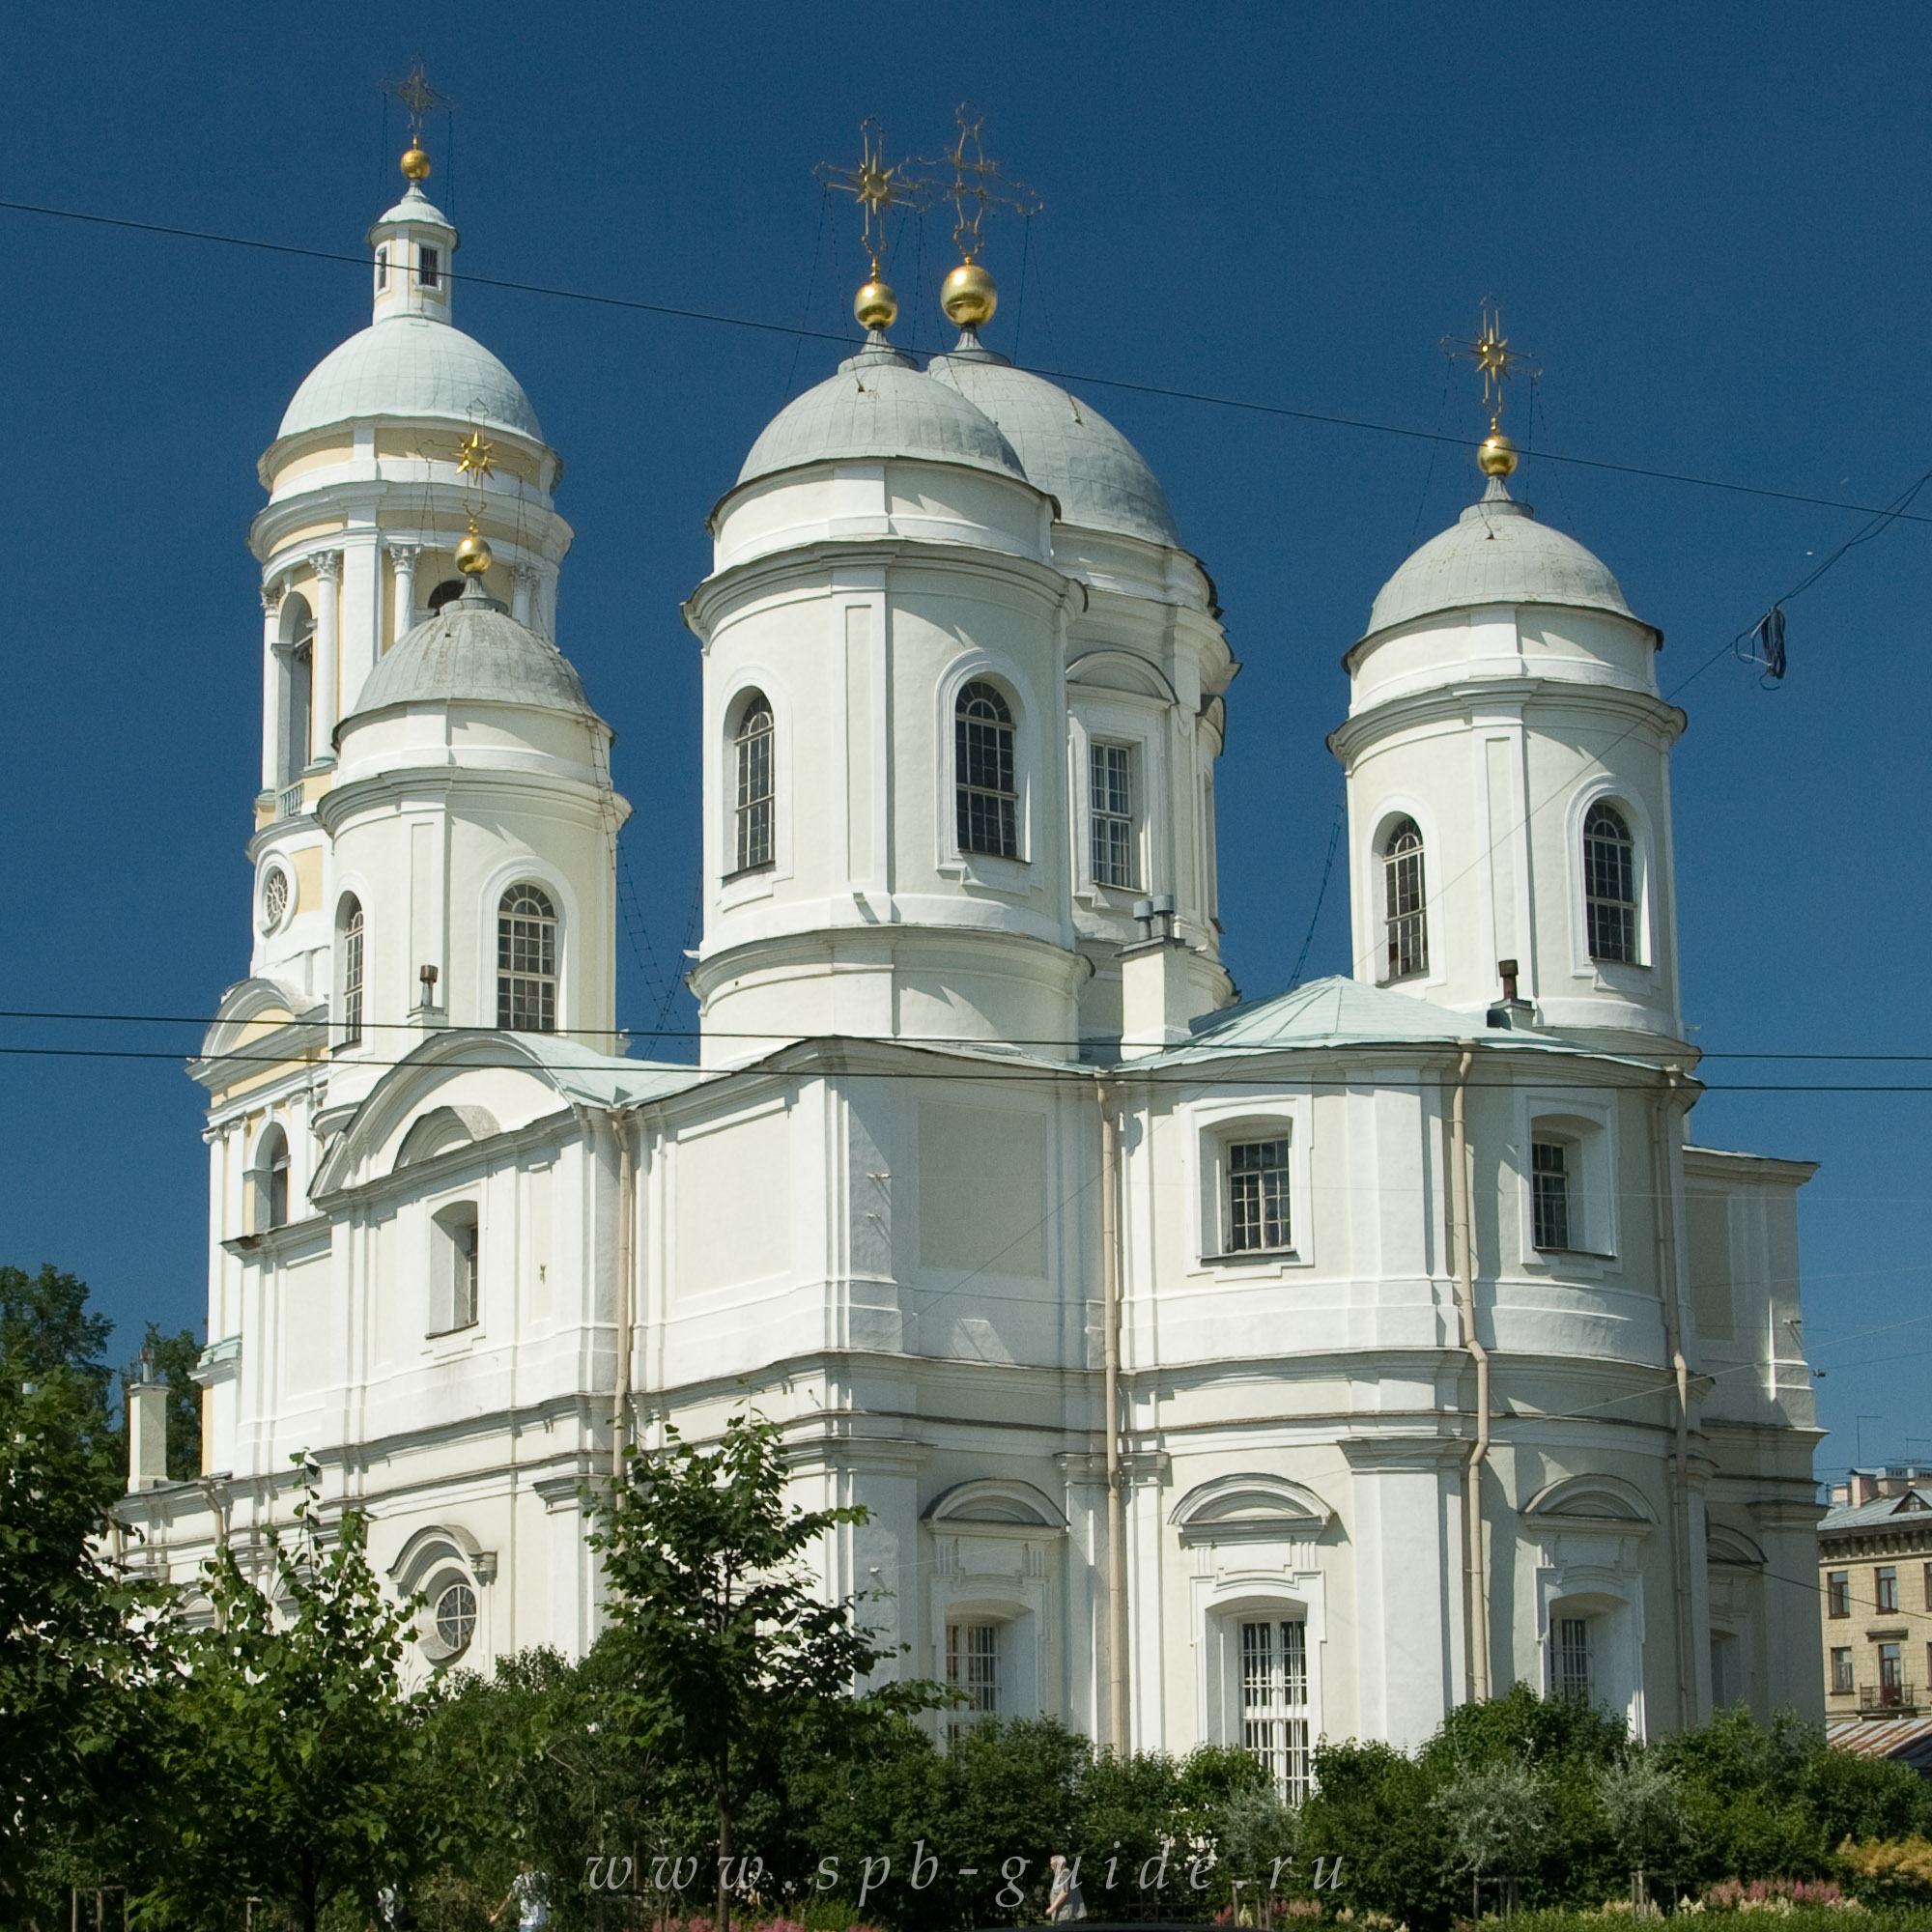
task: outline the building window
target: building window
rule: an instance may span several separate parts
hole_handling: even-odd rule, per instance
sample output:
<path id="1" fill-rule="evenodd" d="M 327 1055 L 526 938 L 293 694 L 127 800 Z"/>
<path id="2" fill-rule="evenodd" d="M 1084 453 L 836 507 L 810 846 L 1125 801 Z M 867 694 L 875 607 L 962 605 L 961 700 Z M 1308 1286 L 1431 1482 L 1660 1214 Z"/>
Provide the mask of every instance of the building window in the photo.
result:
<path id="1" fill-rule="evenodd" d="M 290 1185 L 290 1156 L 287 1139 L 281 1126 L 270 1127 L 258 1147 L 256 1161 L 257 1186 L 257 1233 L 285 1227 L 289 1220 Z"/>
<path id="2" fill-rule="evenodd" d="M 1928 1563 L 1923 1566 L 1923 1606 L 1932 1611 L 1932 1563 Z"/>
<path id="3" fill-rule="evenodd" d="M 433 616 L 440 613 L 447 605 L 461 597 L 466 587 L 464 578 L 455 578 L 440 582 L 429 595 L 427 609 Z"/>
<path id="4" fill-rule="evenodd" d="M 418 283 L 422 288 L 434 288 L 440 285 L 440 258 L 438 249 L 430 246 L 421 246 L 419 252 Z"/>
<path id="5" fill-rule="evenodd" d="M 1831 1651 L 1831 1688 L 1833 1693 L 1848 1693 L 1854 1690 L 1853 1652 L 1849 1646 L 1833 1647 Z"/>
<path id="6" fill-rule="evenodd" d="M 266 874 L 262 892 L 262 926 L 264 931 L 271 931 L 279 925 L 288 909 L 290 894 L 288 875 L 280 867 L 273 867 Z"/>
<path id="7" fill-rule="evenodd" d="M 1134 813 L 1131 748 L 1120 745 L 1094 743 L 1090 746 L 1091 871 L 1094 884 L 1131 889 L 1139 885 Z"/>
<path id="8" fill-rule="evenodd" d="M 953 1728 L 986 1715 L 998 1713 L 1001 1707 L 1000 1626 L 990 1623 L 948 1623 L 946 1630 L 946 1677 L 948 1686 L 963 1693 L 964 1701 L 955 1707 Z"/>
<path id="9" fill-rule="evenodd" d="M 438 1638 L 448 1657 L 454 1657 L 467 1649 L 473 1635 L 476 1622 L 476 1598 L 469 1583 L 458 1581 L 448 1584 L 438 1596 L 433 1609 Z"/>
<path id="10" fill-rule="evenodd" d="M 1421 833 L 1414 820 L 1404 815 L 1389 828 L 1382 849 L 1387 979 L 1393 980 L 1426 973 L 1429 965 L 1425 896 L 1424 846 Z"/>
<path id="11" fill-rule="evenodd" d="M 502 1030 L 548 1033 L 556 1030 L 556 917 L 552 902 L 540 889 L 528 884 L 511 887 L 499 904 L 498 932 L 497 1025 Z"/>
<path id="12" fill-rule="evenodd" d="M 376 285 L 379 292 L 386 289 L 388 277 L 388 249 L 385 245 L 378 248 L 376 256 Z"/>
<path id="13" fill-rule="evenodd" d="M 759 693 L 748 696 L 733 741 L 735 760 L 735 873 L 771 867 L 775 858 L 774 716 L 768 700 Z"/>
<path id="14" fill-rule="evenodd" d="M 1242 1747 L 1261 1765 L 1291 1803 L 1300 1803 L 1309 1789 L 1309 1692 L 1304 1624 L 1296 1620 L 1243 1621 L 1240 1627 L 1240 1712 Z"/>
<path id="15" fill-rule="evenodd" d="M 285 697 L 278 750 L 278 789 L 295 785 L 310 760 L 312 687 L 312 648 L 306 640 L 287 649 Z"/>
<path id="16" fill-rule="evenodd" d="M 1895 1567 L 1884 1566 L 1875 1568 L 1875 1609 L 1882 1613 L 1897 1613 L 1899 1606 L 1897 1574 Z"/>
<path id="17" fill-rule="evenodd" d="M 1897 1642 L 1885 1642 L 1877 1645 L 1879 1703 L 1886 1706 L 1898 1706 L 1904 1703 L 1904 1687 L 1901 1645 Z"/>
<path id="18" fill-rule="evenodd" d="M 960 853 L 1011 858 L 1018 857 L 1017 810 L 1013 725 L 1010 708 L 997 688 L 977 680 L 962 687 L 955 709 L 956 833 Z"/>
<path id="19" fill-rule="evenodd" d="M 1281 1138 L 1259 1142 L 1235 1143 L 1228 1147 L 1228 1213 L 1223 1251 L 1229 1253 L 1284 1250 L 1291 1246 L 1288 1139 Z"/>
<path id="20" fill-rule="evenodd" d="M 1633 964 L 1637 962 L 1638 914 L 1635 891 L 1634 848 L 1631 833 L 1622 813 L 1605 802 L 1593 805 L 1585 817 L 1583 838 L 1586 928 L 1589 956 L 1596 961 Z"/>
<path id="21" fill-rule="evenodd" d="M 1845 1571 L 1834 1571 L 1828 1574 L 1826 1593 L 1828 1615 L 1836 1619 L 1850 1616 L 1849 1573 Z"/>
<path id="22" fill-rule="evenodd" d="M 365 925 L 363 911 L 357 899 L 352 895 L 343 901 L 341 925 L 342 962 L 342 1028 L 341 1044 L 346 1047 L 360 1044 L 363 1027 Z"/>
<path id="23" fill-rule="evenodd" d="M 1572 1249 L 1570 1149 L 1563 1143 L 1537 1140 L 1532 1142 L 1532 1185 L 1533 1245 L 1540 1251 L 1566 1251 Z"/>
<path id="24" fill-rule="evenodd" d="M 433 1217 L 432 1300 L 429 1333 L 441 1334 L 475 1326 L 479 1318 L 479 1222 L 476 1203 L 465 1202 L 443 1208 Z"/>
<path id="25" fill-rule="evenodd" d="M 1551 1695 L 1590 1699 L 1592 1692 L 1592 1666 L 1590 1619 L 1567 1617 L 1558 1619 L 1556 1625 L 1556 1642 L 1552 1652 L 1551 1674 Z"/>

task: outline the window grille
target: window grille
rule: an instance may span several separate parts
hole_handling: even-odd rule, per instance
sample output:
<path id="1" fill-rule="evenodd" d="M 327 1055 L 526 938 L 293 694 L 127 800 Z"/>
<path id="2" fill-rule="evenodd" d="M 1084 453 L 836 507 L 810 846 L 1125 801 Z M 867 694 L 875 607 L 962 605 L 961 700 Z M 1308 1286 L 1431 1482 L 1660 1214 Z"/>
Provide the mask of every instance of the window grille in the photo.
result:
<path id="1" fill-rule="evenodd" d="M 1133 805 L 1131 748 L 1095 742 L 1090 748 L 1090 779 L 1092 876 L 1095 884 L 1125 888 L 1139 885 Z"/>
<path id="2" fill-rule="evenodd" d="M 1851 1647 L 1833 1647 L 1831 1652 L 1832 1681 L 1832 1691 L 1838 1693 L 1850 1692 L 1854 1688 L 1853 1653 Z"/>
<path id="3" fill-rule="evenodd" d="M 1413 819 L 1404 816 L 1389 829 L 1384 847 L 1384 888 L 1388 980 L 1394 980 L 1429 971 L 1425 894 L 1424 845 L 1420 832 Z"/>
<path id="4" fill-rule="evenodd" d="M 1244 1621 L 1240 1627 L 1240 1710 L 1242 1746 L 1275 1782 L 1290 1803 L 1299 1803 L 1309 1792 L 1309 1696 L 1304 1625 L 1299 1621 Z"/>
<path id="5" fill-rule="evenodd" d="M 1228 1221 L 1225 1249 L 1228 1253 L 1285 1249 L 1291 1245 L 1288 1142 L 1285 1138 L 1262 1142 L 1234 1144 L 1228 1148 Z"/>
<path id="6" fill-rule="evenodd" d="M 981 1623 L 947 1624 L 947 1683 L 965 1693 L 965 1702 L 956 1708 L 964 1719 L 998 1713 L 1001 1704 L 999 1626 Z"/>
<path id="7" fill-rule="evenodd" d="M 1560 1143 L 1534 1141 L 1532 1145 L 1532 1165 L 1533 1246 L 1542 1251 L 1562 1251 L 1572 1249 L 1570 1180 L 1567 1147 Z"/>
<path id="8" fill-rule="evenodd" d="M 1001 693 L 988 683 L 975 681 L 962 687 L 955 709 L 956 838 L 961 853 L 1014 858 L 1018 855 L 1014 734 L 1010 710 Z"/>
<path id="9" fill-rule="evenodd" d="M 1583 840 L 1586 927 L 1589 955 L 1594 960 L 1612 963 L 1637 963 L 1638 911 L 1635 895 L 1634 842 L 1626 819 L 1610 805 L 1601 802 L 1591 807 L 1585 818 Z"/>
<path id="10" fill-rule="evenodd" d="M 451 1656 L 468 1648 L 473 1634 L 476 1621 L 476 1599 L 468 1583 L 454 1582 L 441 1591 L 437 1600 L 434 1612 L 438 1637 Z"/>
<path id="11" fill-rule="evenodd" d="M 263 925 L 266 930 L 272 930 L 280 922 L 287 909 L 289 897 L 289 881 L 286 873 L 278 867 L 269 870 L 263 890 Z"/>
<path id="12" fill-rule="evenodd" d="M 433 288 L 439 286 L 440 272 L 440 258 L 438 249 L 428 246 L 421 246 L 419 253 L 419 265 L 418 279 L 420 287 Z"/>
<path id="13" fill-rule="evenodd" d="M 1588 1699 L 1591 1695 L 1591 1652 L 1589 1620 L 1585 1618 L 1563 1618 L 1557 1620 L 1557 1641 L 1552 1656 L 1552 1695 Z"/>
<path id="14" fill-rule="evenodd" d="M 1896 1567 L 1886 1566 L 1875 1569 L 1875 1609 L 1884 1613 L 1897 1613 L 1899 1606 Z"/>
<path id="15" fill-rule="evenodd" d="M 770 704 L 762 695 L 753 694 L 748 701 L 734 738 L 736 770 L 735 871 L 742 872 L 770 867 L 774 863 L 775 826 L 774 721 Z"/>
<path id="16" fill-rule="evenodd" d="M 342 935 L 343 954 L 343 1021 L 341 1045 L 350 1046 L 359 1044 L 362 1038 L 364 985 L 364 916 L 358 900 L 352 898 L 346 904 Z"/>
<path id="17" fill-rule="evenodd" d="M 546 1033 L 555 1031 L 556 964 L 556 916 L 548 895 L 532 885 L 519 885 L 508 890 L 500 902 L 498 923 L 497 1026 L 503 1030 Z"/>
<path id="18" fill-rule="evenodd" d="M 1850 1613 L 1849 1571 L 1835 1571 L 1828 1574 L 1826 1591 L 1828 1615 L 1836 1618 L 1848 1617 Z"/>

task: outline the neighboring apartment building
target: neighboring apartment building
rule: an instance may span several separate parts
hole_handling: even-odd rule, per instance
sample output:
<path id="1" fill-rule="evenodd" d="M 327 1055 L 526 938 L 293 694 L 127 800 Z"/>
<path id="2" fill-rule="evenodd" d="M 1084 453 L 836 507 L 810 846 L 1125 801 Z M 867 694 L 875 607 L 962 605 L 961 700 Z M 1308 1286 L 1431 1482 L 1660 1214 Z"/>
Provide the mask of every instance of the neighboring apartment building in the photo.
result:
<path id="1" fill-rule="evenodd" d="M 1914 1465 L 1858 1469 L 1832 1487 L 1830 1509 L 1818 1527 L 1828 1715 L 1833 1719 L 1895 1717 L 1932 1711 L 1932 1469 Z"/>

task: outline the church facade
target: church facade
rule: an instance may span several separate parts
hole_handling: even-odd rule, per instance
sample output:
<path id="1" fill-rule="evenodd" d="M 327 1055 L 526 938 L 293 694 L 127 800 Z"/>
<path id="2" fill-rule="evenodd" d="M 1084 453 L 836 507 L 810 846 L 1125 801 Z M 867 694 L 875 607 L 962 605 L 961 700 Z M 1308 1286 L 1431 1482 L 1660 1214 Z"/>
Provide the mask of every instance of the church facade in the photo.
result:
<path id="1" fill-rule="evenodd" d="M 881 291 L 865 346 L 768 425 L 711 516 L 714 566 L 684 608 L 702 664 L 704 894 L 696 1065 L 631 1058 L 615 1029 L 616 841 L 629 809 L 611 783 L 610 732 L 557 644 L 558 461 L 517 380 L 450 320 L 454 230 L 427 198 L 414 148 L 408 193 L 373 229 L 374 319 L 309 375 L 262 461 L 263 720 L 249 976 L 228 990 L 192 1072 L 207 1090 L 210 1200 L 204 1477 L 140 1477 L 123 1511 L 153 1565 L 185 1583 L 220 1541 L 253 1561 L 292 1520 L 301 1458 L 327 1512 L 367 1511 L 373 1558 L 399 1594 L 420 1593 L 423 1667 L 592 1643 L 601 1620 L 584 1498 L 632 1443 L 710 1435 L 746 1404 L 782 1423 L 800 1500 L 869 1511 L 821 1552 L 827 1590 L 867 1593 L 908 1673 L 955 1682 L 975 1711 L 1055 1714 L 1107 1745 L 1243 1744 L 1298 1793 L 1321 1734 L 1418 1742 L 1454 1704 L 1522 1681 L 1601 1700 L 1651 1734 L 1735 1701 L 1819 1707 L 1812 1397 L 1799 1336 L 1795 1163 L 1696 1147 L 1687 1125 L 1699 1090 L 1680 1008 L 1668 757 L 1685 717 L 1658 695 L 1660 638 L 1595 557 L 1510 496 L 1507 441 L 1485 446 L 1488 492 L 1395 573 L 1347 655 L 1350 707 L 1329 742 L 1347 771 L 1352 973 L 1241 1005 L 1220 961 L 1214 783 L 1235 664 L 1212 589 L 1144 460 L 1089 406 L 979 343 L 994 296 L 982 270 L 949 285 L 961 344 L 922 367 L 891 345 Z"/>

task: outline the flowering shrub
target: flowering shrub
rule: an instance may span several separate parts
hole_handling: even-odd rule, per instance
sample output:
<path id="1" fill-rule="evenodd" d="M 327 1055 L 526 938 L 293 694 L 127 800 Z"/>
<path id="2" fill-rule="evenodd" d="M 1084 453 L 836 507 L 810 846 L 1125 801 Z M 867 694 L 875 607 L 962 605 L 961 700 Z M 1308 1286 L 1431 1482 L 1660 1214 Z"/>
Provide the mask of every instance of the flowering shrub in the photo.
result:
<path id="1" fill-rule="evenodd" d="M 1842 1909 L 1854 1903 L 1831 1881 L 1809 1881 L 1774 1878 L 1754 1880 L 1747 1884 L 1729 1878 L 1706 1889 L 1699 1902 L 1705 1910 L 1737 1911 L 1768 1911 L 1788 1914 L 1798 1907 L 1823 1907 Z"/>
<path id="2" fill-rule="evenodd" d="M 1848 1839 L 1838 1847 L 1838 1861 L 1860 1890 L 1877 1897 L 1918 1900 L 1932 1898 L 1932 1841 L 1916 1833 L 1903 1839 L 1856 1843 Z"/>

